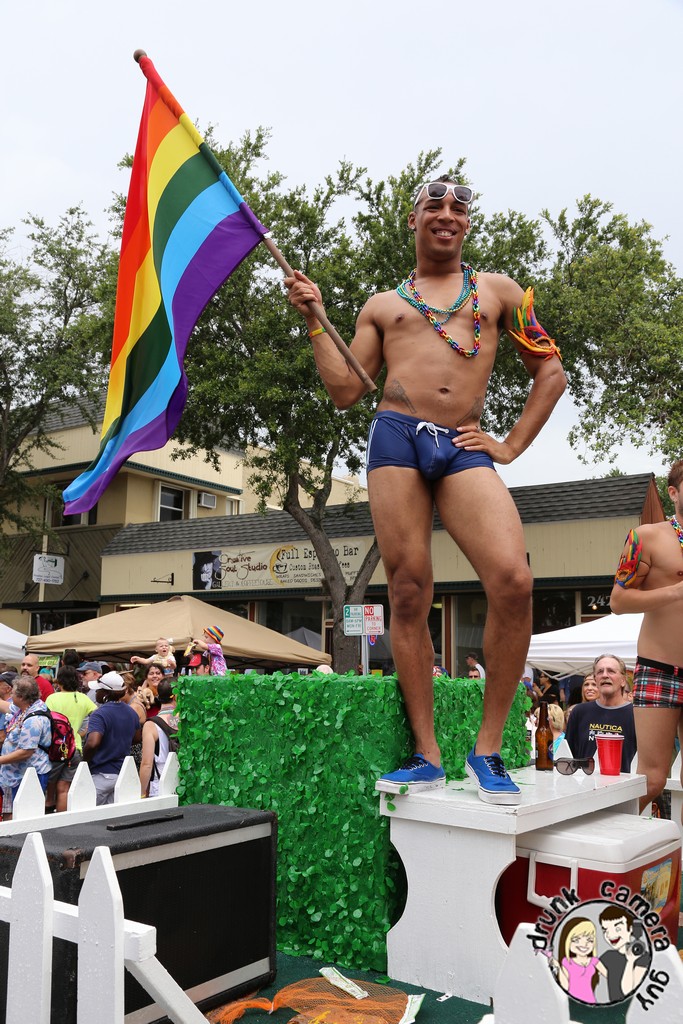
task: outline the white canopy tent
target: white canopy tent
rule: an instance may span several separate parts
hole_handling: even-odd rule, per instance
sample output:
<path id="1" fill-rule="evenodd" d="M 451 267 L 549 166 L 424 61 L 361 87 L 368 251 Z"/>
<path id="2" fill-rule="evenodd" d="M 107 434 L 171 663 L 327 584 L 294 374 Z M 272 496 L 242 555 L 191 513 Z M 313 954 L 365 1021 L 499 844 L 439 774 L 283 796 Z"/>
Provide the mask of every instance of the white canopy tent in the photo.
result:
<path id="1" fill-rule="evenodd" d="M 594 658 L 607 653 L 617 655 L 632 669 L 635 665 L 637 642 L 642 620 L 642 614 L 614 615 L 610 614 L 586 623 L 555 631 L 532 636 L 527 662 L 536 668 L 543 669 L 557 675 L 566 675 L 576 673 L 586 673 L 591 669 Z"/>
<path id="2" fill-rule="evenodd" d="M 4 661 L 12 664 L 18 664 L 23 660 L 24 654 L 24 646 L 27 639 L 26 635 L 0 623 L 0 661 Z"/>

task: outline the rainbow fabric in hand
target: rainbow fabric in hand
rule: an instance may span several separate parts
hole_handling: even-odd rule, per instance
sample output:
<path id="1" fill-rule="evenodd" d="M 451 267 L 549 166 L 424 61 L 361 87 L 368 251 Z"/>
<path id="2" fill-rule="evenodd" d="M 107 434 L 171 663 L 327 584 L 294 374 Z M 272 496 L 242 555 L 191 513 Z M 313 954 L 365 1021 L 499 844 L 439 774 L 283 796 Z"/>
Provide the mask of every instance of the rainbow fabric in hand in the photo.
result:
<path id="1" fill-rule="evenodd" d="M 150 59 L 143 55 L 138 62 L 147 79 L 147 89 L 134 160 L 123 228 L 109 385 L 99 453 L 93 463 L 64 491 L 65 515 L 91 510 L 122 464 L 135 453 L 161 448 L 171 438 L 181 418 L 187 395 L 187 380 L 183 365 L 188 339 L 203 309 L 224 281 L 267 233 L 214 157 L 188 117 L 158 75 Z"/>
<path id="2" fill-rule="evenodd" d="M 642 554 L 642 543 L 639 539 L 635 530 L 631 529 L 626 539 L 624 551 L 622 553 L 615 577 L 615 583 L 622 587 L 627 588 L 632 585 L 636 577 Z"/>
<path id="3" fill-rule="evenodd" d="M 534 295 L 533 288 L 526 288 L 521 306 L 513 310 L 513 325 L 515 329 L 508 332 L 512 338 L 533 355 L 543 356 L 546 360 L 556 355 L 561 359 L 561 353 L 555 342 L 546 332 L 536 319 L 533 307 L 533 301 Z"/>

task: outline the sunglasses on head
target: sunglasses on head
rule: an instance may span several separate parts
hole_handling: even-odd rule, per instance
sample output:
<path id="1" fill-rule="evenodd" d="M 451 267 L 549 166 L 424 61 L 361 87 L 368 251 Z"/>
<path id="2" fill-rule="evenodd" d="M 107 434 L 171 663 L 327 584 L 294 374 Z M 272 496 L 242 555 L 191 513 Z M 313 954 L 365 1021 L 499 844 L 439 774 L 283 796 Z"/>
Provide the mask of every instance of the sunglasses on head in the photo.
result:
<path id="1" fill-rule="evenodd" d="M 454 184 L 447 182 L 436 181 L 422 184 L 415 194 L 414 205 L 415 207 L 426 189 L 428 199 L 440 200 L 445 198 L 451 191 L 456 201 L 468 205 L 472 201 L 473 195 L 472 189 L 466 186 L 458 184 Z"/>
<path id="2" fill-rule="evenodd" d="M 566 776 L 575 774 L 581 768 L 585 774 L 589 775 L 593 774 L 595 767 L 595 760 L 592 756 L 587 758 L 559 758 L 555 760 L 554 764 L 559 773 Z"/>

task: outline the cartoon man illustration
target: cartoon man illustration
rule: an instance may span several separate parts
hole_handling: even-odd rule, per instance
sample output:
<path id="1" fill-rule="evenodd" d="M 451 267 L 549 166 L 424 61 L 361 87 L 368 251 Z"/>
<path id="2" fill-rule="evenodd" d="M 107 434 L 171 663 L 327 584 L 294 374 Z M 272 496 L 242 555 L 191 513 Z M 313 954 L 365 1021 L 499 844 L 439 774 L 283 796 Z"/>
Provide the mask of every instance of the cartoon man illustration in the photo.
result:
<path id="1" fill-rule="evenodd" d="M 642 926 L 634 920 L 633 916 L 623 908 L 613 905 L 603 910 L 598 918 L 603 931 L 604 937 L 610 947 L 599 959 L 607 970 L 607 980 L 610 1003 L 619 1001 L 634 991 L 643 979 L 650 965 L 651 953 L 648 940 L 644 935 Z"/>

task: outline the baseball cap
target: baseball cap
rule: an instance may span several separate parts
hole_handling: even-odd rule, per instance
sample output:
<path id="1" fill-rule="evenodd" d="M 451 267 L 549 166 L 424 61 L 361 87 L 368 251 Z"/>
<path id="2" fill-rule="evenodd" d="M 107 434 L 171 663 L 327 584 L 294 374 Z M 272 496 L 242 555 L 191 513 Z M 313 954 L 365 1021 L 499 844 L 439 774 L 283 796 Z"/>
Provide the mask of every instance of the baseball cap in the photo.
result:
<path id="1" fill-rule="evenodd" d="M 89 671 L 93 671 L 98 673 L 102 673 L 102 665 L 100 662 L 92 661 L 87 661 L 79 665 L 77 671 L 82 672 Z"/>
<path id="2" fill-rule="evenodd" d="M 125 683 L 121 675 L 113 671 L 105 674 L 98 680 L 93 682 L 91 688 L 95 690 L 122 691 L 125 687 Z"/>
<path id="3" fill-rule="evenodd" d="M 0 681 L 7 683 L 7 684 L 12 686 L 17 677 L 17 673 L 10 671 L 0 673 Z"/>

